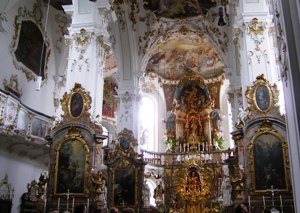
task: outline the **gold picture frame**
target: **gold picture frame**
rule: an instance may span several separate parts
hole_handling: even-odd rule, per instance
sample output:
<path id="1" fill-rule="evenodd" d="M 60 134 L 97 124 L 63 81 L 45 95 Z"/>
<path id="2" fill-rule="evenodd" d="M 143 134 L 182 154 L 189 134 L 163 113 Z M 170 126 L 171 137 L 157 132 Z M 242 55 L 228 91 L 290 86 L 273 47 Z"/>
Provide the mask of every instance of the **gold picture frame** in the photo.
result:
<path id="1" fill-rule="evenodd" d="M 28 10 L 25 6 L 18 8 L 18 13 L 14 21 L 14 34 L 10 46 L 10 50 L 13 60 L 16 69 L 22 70 L 25 74 L 28 81 L 36 80 L 37 76 L 41 76 L 44 82 L 48 77 L 48 63 L 51 51 L 49 47 L 49 42 L 46 35 L 43 35 L 43 29 L 45 28 L 43 25 L 43 12 L 42 7 L 44 6 L 40 2 L 36 2 L 33 7 L 32 11 Z"/>
<path id="2" fill-rule="evenodd" d="M 61 99 L 62 110 L 64 111 L 63 120 L 71 120 L 75 121 L 81 119 L 81 118 L 85 118 L 90 116 L 90 114 L 88 111 L 91 107 L 91 98 L 89 94 L 79 83 L 75 83 L 75 84 L 72 90 L 68 93 L 66 92 L 63 96 L 62 101 Z"/>
<path id="3" fill-rule="evenodd" d="M 88 185 L 89 157 L 90 150 L 87 144 L 80 133 L 81 132 L 74 127 L 73 126 L 65 136 L 63 141 L 57 144 L 55 151 L 55 161 L 54 184 L 54 195 L 57 196 L 64 195 L 67 193 L 75 195 L 80 195 L 85 196 L 89 194 Z"/>
<path id="4" fill-rule="evenodd" d="M 287 143 L 282 137 L 271 125 L 269 121 L 264 121 L 260 127 L 252 138 L 248 146 L 249 156 L 249 161 L 251 178 L 251 182 L 250 193 L 252 194 L 261 193 L 265 193 L 273 189 L 280 192 L 289 192 L 290 188 L 289 181 L 289 166 L 287 148 Z"/>
<path id="5" fill-rule="evenodd" d="M 277 110 L 278 106 L 277 107 L 279 92 L 278 94 L 277 86 L 274 84 L 272 87 L 269 83 L 265 78 L 263 74 L 259 76 L 258 76 L 254 82 L 254 86 L 248 86 L 245 94 L 246 94 L 247 101 L 252 112 L 256 111 L 265 115 L 269 113 L 269 112 L 273 110 Z"/>
<path id="6" fill-rule="evenodd" d="M 110 168 L 111 189 L 109 194 L 110 206 L 121 207 L 125 205 L 127 207 L 138 208 L 138 198 L 139 194 L 138 187 L 139 183 L 138 174 L 138 167 L 132 162 L 128 159 L 122 159 Z"/>

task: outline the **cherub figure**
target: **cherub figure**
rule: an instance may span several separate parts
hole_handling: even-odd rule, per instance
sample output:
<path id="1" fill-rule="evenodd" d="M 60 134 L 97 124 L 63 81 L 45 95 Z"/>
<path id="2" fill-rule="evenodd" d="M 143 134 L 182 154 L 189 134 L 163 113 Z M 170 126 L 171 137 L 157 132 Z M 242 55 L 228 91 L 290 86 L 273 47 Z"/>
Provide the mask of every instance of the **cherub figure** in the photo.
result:
<path id="1" fill-rule="evenodd" d="M 245 124 L 245 120 L 247 117 L 248 115 L 249 117 L 249 111 L 246 109 L 245 111 L 243 107 L 240 107 L 239 109 L 239 113 L 237 117 L 237 120 L 236 125 L 240 125 L 240 123 L 243 127 Z"/>

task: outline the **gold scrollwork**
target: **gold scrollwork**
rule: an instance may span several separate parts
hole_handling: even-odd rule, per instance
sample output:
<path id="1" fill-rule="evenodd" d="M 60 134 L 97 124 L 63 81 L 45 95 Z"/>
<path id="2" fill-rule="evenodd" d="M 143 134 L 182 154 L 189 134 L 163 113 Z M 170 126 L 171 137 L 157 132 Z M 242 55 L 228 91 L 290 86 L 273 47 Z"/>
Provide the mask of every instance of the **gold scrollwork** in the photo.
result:
<path id="1" fill-rule="evenodd" d="M 250 194 L 264 193 L 265 194 L 270 191 L 274 189 L 275 192 L 289 192 L 290 188 L 289 183 L 289 166 L 287 148 L 287 143 L 277 131 L 273 128 L 271 123 L 266 119 L 256 131 L 249 144 L 247 148 L 249 153 L 249 160 L 251 180 Z"/>
<path id="2" fill-rule="evenodd" d="M 74 88 L 68 93 L 66 92 L 63 96 L 62 100 L 61 101 L 62 109 L 64 113 L 63 118 L 64 121 L 73 120 L 78 120 L 84 117 L 89 117 L 90 113 L 88 111 L 91 107 L 91 98 L 89 94 L 89 92 L 85 91 L 79 83 L 75 83 Z"/>
<path id="3" fill-rule="evenodd" d="M 278 94 L 277 86 L 274 84 L 272 87 L 269 83 L 265 78 L 263 74 L 259 76 L 258 76 L 254 82 L 254 85 L 250 87 L 250 86 L 247 87 L 246 94 L 247 101 L 249 105 L 250 111 L 254 111 L 253 110 L 257 111 L 266 115 L 268 113 L 272 110 L 278 110 L 278 105 L 277 107 L 279 92 Z"/>
<path id="4" fill-rule="evenodd" d="M 195 206 L 200 204 L 204 204 L 208 197 L 213 194 L 212 189 L 213 178 L 211 178 L 211 174 L 213 173 L 212 169 L 204 166 L 202 161 L 190 160 L 185 162 L 183 167 L 184 169 L 178 172 L 178 178 L 177 191 L 180 196 L 184 201 L 187 204 L 191 206 Z"/>
<path id="5" fill-rule="evenodd" d="M 251 22 L 250 23 L 249 25 L 248 23 L 248 31 L 249 33 L 255 35 L 253 36 L 258 36 L 258 35 L 263 33 L 264 31 L 264 27 L 261 21 L 260 23 L 258 20 L 258 18 L 253 18 Z"/>

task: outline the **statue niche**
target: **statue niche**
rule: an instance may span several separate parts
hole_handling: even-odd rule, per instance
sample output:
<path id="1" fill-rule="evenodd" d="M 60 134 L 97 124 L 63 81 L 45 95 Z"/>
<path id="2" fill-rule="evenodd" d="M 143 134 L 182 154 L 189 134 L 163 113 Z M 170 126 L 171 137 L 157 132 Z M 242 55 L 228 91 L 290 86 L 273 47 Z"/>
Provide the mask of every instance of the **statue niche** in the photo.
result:
<path id="1" fill-rule="evenodd" d="M 182 146 L 184 150 L 209 150 L 212 146 L 211 142 L 212 128 L 210 115 L 212 111 L 211 105 L 212 103 L 208 90 L 203 78 L 201 76 L 191 72 L 189 73 L 181 79 L 176 87 L 174 98 L 174 106 L 169 117 L 171 121 L 166 124 L 168 138 L 176 136 L 175 137 L 180 139 L 180 146 Z M 169 124 L 175 120 L 175 125 L 171 125 Z"/>

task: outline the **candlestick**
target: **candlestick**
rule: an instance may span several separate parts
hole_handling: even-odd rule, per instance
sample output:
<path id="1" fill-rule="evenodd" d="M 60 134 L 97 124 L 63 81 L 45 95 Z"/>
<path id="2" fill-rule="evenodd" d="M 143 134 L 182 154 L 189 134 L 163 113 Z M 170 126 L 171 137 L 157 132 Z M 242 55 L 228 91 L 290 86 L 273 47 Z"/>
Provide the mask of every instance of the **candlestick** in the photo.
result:
<path id="1" fill-rule="evenodd" d="M 89 197 L 87 200 L 87 213 L 89 212 Z"/>
<path id="2" fill-rule="evenodd" d="M 44 202 L 44 213 L 46 213 L 46 207 L 47 199 L 45 197 Z"/>
<path id="3" fill-rule="evenodd" d="M 58 198 L 58 204 L 57 209 L 59 213 L 60 207 L 60 198 Z"/>
<path id="4" fill-rule="evenodd" d="M 249 211 L 251 213 L 251 203 L 250 196 L 248 196 L 248 199 Z"/>
<path id="5" fill-rule="evenodd" d="M 280 201 L 281 209 L 281 213 L 283 213 L 283 211 L 282 198 L 280 194 Z"/>
<path id="6" fill-rule="evenodd" d="M 74 212 L 74 208 L 75 198 L 73 196 L 72 205 L 72 213 Z"/>
<path id="7" fill-rule="evenodd" d="M 263 195 L 263 207 L 265 210 L 265 197 Z"/>

